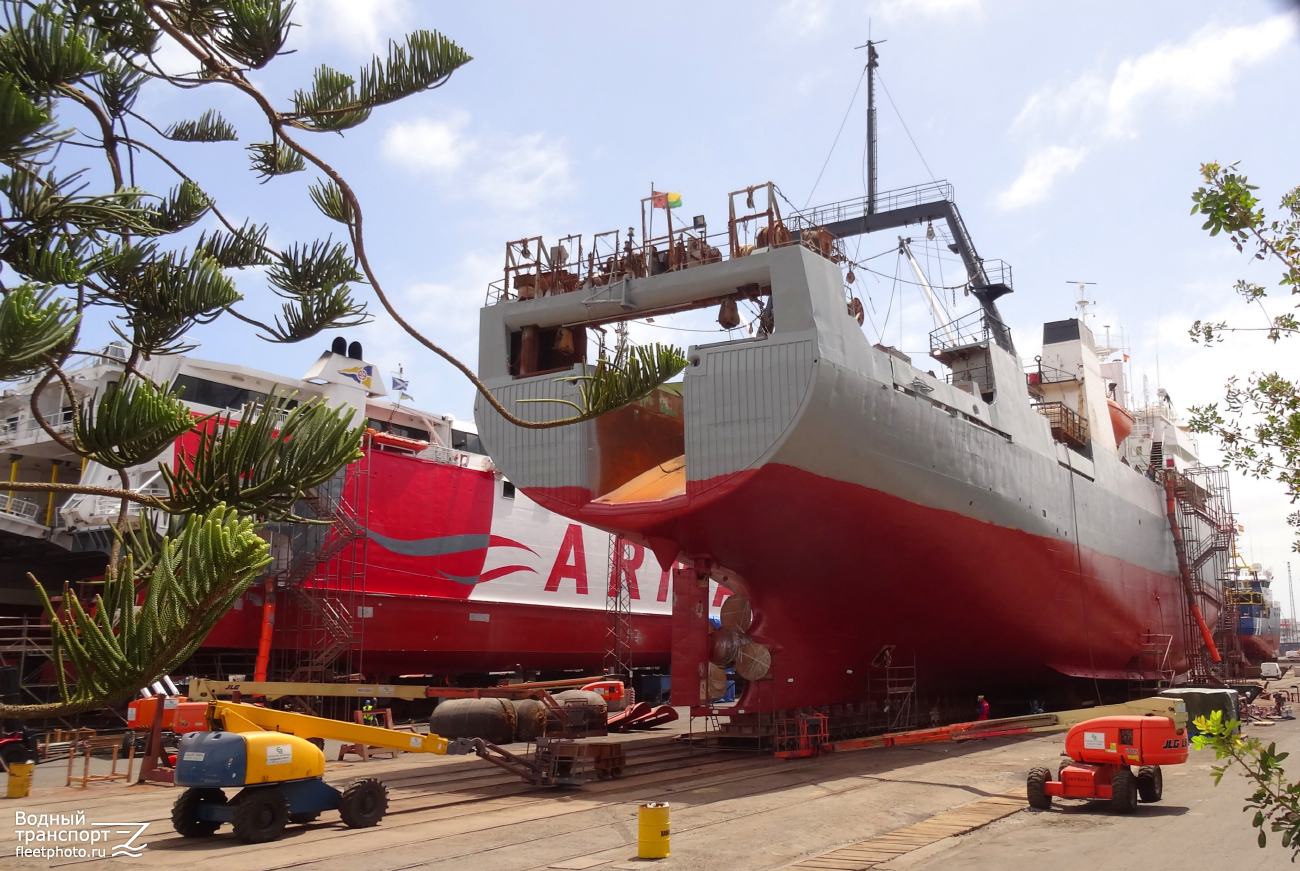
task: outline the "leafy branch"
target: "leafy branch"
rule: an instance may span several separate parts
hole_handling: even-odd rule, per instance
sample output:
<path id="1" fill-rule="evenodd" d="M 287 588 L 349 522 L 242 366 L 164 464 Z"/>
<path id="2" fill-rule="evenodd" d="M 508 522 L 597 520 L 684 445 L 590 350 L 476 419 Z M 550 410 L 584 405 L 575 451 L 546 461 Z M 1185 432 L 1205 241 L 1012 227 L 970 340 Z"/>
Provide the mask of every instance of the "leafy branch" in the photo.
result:
<path id="1" fill-rule="evenodd" d="M 1300 383 L 1284 372 L 1252 372 L 1244 379 L 1235 375 L 1227 381 L 1223 402 L 1191 407 L 1189 427 L 1193 432 L 1215 434 L 1222 444 L 1226 461 L 1238 470 L 1258 478 L 1274 478 L 1283 484 L 1292 503 L 1300 499 Z M 1292 295 L 1294 309 L 1300 302 L 1300 186 L 1288 191 L 1279 201 L 1280 216 L 1270 219 L 1255 193 L 1258 188 L 1233 165 L 1206 164 L 1201 167 L 1203 186 L 1194 191 L 1192 213 L 1206 217 L 1202 227 L 1215 237 L 1225 232 L 1237 251 L 1256 260 L 1282 265 L 1278 286 Z M 1189 330 L 1193 342 L 1212 345 L 1222 342 L 1228 332 L 1262 333 L 1272 344 L 1300 333 L 1300 320 L 1292 311 L 1271 317 L 1266 307 L 1270 290 L 1259 284 L 1239 279 L 1233 290 L 1263 315 L 1263 326 L 1233 326 L 1225 321 L 1196 321 Z M 1300 531 L 1300 511 L 1289 516 L 1288 522 Z M 1300 553 L 1300 536 L 1292 547 Z"/>
<path id="2" fill-rule="evenodd" d="M 1229 769 L 1236 768 L 1254 785 L 1255 791 L 1246 801 L 1245 811 L 1255 810 L 1251 825 L 1259 830 L 1257 842 L 1260 849 L 1267 846 L 1266 824 L 1269 831 L 1281 834 L 1281 847 L 1292 849 L 1292 862 L 1300 855 L 1300 783 L 1288 783 L 1281 763 L 1290 754 L 1277 751 L 1275 743 L 1265 745 L 1257 738 L 1243 736 L 1240 731 L 1241 723 L 1235 720 L 1224 720 L 1222 711 L 1213 711 L 1210 717 L 1197 717 L 1195 724 L 1200 733 L 1192 738 L 1195 749 L 1213 749 L 1217 762 L 1227 762 L 1212 767 L 1215 786 L 1219 785 Z"/>

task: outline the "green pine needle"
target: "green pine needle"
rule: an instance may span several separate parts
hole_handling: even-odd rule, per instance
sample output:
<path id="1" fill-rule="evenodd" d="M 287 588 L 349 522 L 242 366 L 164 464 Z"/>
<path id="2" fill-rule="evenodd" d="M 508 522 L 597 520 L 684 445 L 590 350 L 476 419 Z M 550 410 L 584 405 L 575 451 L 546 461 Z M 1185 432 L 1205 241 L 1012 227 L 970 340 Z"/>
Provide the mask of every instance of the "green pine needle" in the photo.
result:
<path id="1" fill-rule="evenodd" d="M 558 377 L 555 382 L 576 384 L 580 398 L 579 402 L 553 398 L 541 399 L 523 399 L 516 402 L 558 403 L 570 406 L 578 411 L 578 416 L 569 422 L 588 420 L 648 396 L 659 386 L 679 374 L 688 364 L 681 350 L 675 347 L 655 343 L 649 346 L 633 346 L 623 349 L 614 360 L 601 360 L 589 370 L 584 364 L 584 375 Z"/>
<path id="2" fill-rule="evenodd" d="M 208 142 L 237 141 L 238 137 L 235 129 L 220 113 L 213 109 L 207 109 L 195 120 L 183 120 L 170 125 L 163 134 L 172 141 L 196 142 Z"/>
<path id="3" fill-rule="evenodd" d="M 68 137 L 72 131 L 56 132 L 56 125 L 52 123 L 49 111 L 24 95 L 14 75 L 6 73 L 0 76 L 0 163 L 33 157 L 47 150 L 59 141 Z"/>
<path id="4" fill-rule="evenodd" d="M 94 461 L 110 468 L 122 469 L 140 465 L 153 459 L 183 434 L 194 427 L 195 421 L 187 406 L 171 391 L 166 383 L 156 387 L 149 382 L 128 377 L 111 384 L 97 401 L 88 401 L 83 405 L 75 427 L 76 445 Z"/>
<path id="5" fill-rule="evenodd" d="M 265 340 L 283 343 L 299 342 L 316 335 L 326 329 L 342 329 L 362 325 L 372 320 L 364 305 L 355 301 L 348 286 L 326 286 L 313 293 L 296 295 L 292 300 L 282 305 L 283 319 L 277 315 L 274 328 L 269 328 L 270 335 L 262 335 Z"/>
<path id="6" fill-rule="evenodd" d="M 275 257 L 276 262 L 267 273 L 268 280 L 281 296 L 294 297 L 310 296 L 326 288 L 364 281 L 364 276 L 357 270 L 355 257 L 347 245 L 327 239 L 314 241 L 309 244 L 295 244 Z"/>
<path id="7" fill-rule="evenodd" d="M 61 667 L 56 669 L 63 701 L 84 711 L 119 704 L 181 665 L 233 603 L 271 561 L 268 542 L 259 536 L 252 520 L 221 504 L 207 511 L 190 517 L 177 537 L 169 536 L 158 543 L 153 566 L 138 566 L 129 547 L 116 569 L 106 575 L 103 593 L 95 599 L 92 618 L 65 584 L 62 608 L 55 609 L 40 583 L 34 584 L 50 620 L 54 661 L 73 665 L 78 680 L 71 690 Z"/>
<path id="8" fill-rule="evenodd" d="M 248 221 L 235 233 L 216 231 L 201 234 L 196 246 L 196 253 L 201 252 L 211 257 L 226 269 L 263 265 L 269 265 L 272 261 L 265 244 L 269 228 L 268 224 L 255 225 Z"/>
<path id="9" fill-rule="evenodd" d="M 24 284 L 7 292 L 0 301 L 0 381 L 13 381 L 32 375 L 44 368 L 46 364 L 44 358 L 69 340 L 79 319 L 65 299 L 53 299 L 52 291 L 40 289 L 30 284 Z"/>
<path id="10" fill-rule="evenodd" d="M 162 233 L 173 233 L 191 226 L 198 222 L 212 207 L 212 200 L 192 182 L 187 179 L 171 190 L 168 196 L 154 211 L 150 224 Z"/>
<path id="11" fill-rule="evenodd" d="M 305 162 L 303 157 L 277 140 L 269 143 L 257 143 L 247 146 L 250 156 L 250 162 L 253 169 L 260 177 L 263 184 L 273 177 L 305 170 Z"/>
<path id="12" fill-rule="evenodd" d="M 329 179 L 320 179 L 317 183 L 309 186 L 309 195 L 316 206 L 325 216 L 333 220 L 346 225 L 350 224 L 354 216 L 351 204 L 345 197 L 342 191 L 334 181 Z"/>
<path id="13" fill-rule="evenodd" d="M 261 69 L 283 50 L 291 26 L 290 19 L 295 3 L 281 0 L 226 0 L 223 26 L 216 31 L 215 40 L 220 49 L 253 69 Z"/>
<path id="14" fill-rule="evenodd" d="M 238 420 L 230 413 L 204 427 L 192 456 L 185 456 L 174 468 L 159 466 L 169 491 L 168 509 L 180 513 L 202 513 L 220 504 L 232 505 L 242 512 L 266 516 L 274 520 L 296 519 L 291 510 L 307 490 L 330 479 L 341 468 L 360 457 L 360 443 L 365 424 L 353 426 L 354 409 L 330 408 L 316 398 L 292 408 L 290 398 L 276 392 L 263 404 L 246 403 Z"/>

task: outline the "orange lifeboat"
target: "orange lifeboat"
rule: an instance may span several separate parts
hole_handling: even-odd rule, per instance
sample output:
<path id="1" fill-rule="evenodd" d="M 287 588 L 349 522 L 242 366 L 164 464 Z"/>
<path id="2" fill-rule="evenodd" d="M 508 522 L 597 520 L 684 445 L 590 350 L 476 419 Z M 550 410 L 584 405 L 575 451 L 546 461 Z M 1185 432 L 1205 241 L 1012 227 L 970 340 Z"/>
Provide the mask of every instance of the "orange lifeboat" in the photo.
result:
<path id="1" fill-rule="evenodd" d="M 1134 416 L 1127 408 L 1113 400 L 1107 399 L 1108 408 L 1117 447 L 1121 444 L 1126 437 L 1131 433 L 1135 422 Z"/>

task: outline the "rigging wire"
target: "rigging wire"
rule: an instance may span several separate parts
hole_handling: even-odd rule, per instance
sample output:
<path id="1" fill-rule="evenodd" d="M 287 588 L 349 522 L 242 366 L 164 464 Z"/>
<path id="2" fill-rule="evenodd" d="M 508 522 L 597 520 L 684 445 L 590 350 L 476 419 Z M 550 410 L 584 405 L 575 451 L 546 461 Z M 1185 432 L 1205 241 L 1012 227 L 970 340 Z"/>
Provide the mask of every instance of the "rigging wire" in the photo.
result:
<path id="1" fill-rule="evenodd" d="M 877 343 L 883 342 L 883 335 L 888 326 L 895 294 L 897 288 L 899 264 L 901 260 L 901 251 L 896 259 L 896 265 L 894 279 L 894 283 L 891 287 L 890 299 L 883 323 L 878 333 Z M 888 278 L 889 276 L 882 273 L 876 273 Z M 900 321 L 901 319 L 901 300 L 900 302 Z M 873 273 L 875 270 L 866 270 Z"/>
<path id="2" fill-rule="evenodd" d="M 804 209 L 808 206 L 823 175 L 848 119 L 859 92 L 862 82 L 866 75 L 867 68 L 865 65 L 857 83 L 851 100 L 828 154 L 809 194 Z"/>
<path id="3" fill-rule="evenodd" d="M 882 87 L 907 135 L 933 182 L 937 180 L 920 150 L 919 147 L 902 117 L 885 84 L 883 77 L 877 71 L 877 77 L 881 83 Z"/>

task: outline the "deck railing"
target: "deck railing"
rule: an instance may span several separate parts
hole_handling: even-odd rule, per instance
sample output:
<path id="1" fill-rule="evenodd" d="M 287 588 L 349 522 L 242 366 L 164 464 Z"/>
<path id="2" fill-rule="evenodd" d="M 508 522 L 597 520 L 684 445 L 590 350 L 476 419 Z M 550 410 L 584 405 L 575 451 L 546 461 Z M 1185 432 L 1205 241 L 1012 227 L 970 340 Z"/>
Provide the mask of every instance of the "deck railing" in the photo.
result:
<path id="1" fill-rule="evenodd" d="M 1085 448 L 1089 442 L 1089 428 L 1087 420 L 1061 402 L 1042 402 L 1031 405 L 1034 409 L 1048 419 L 1053 437 L 1058 441 L 1079 448 Z"/>

